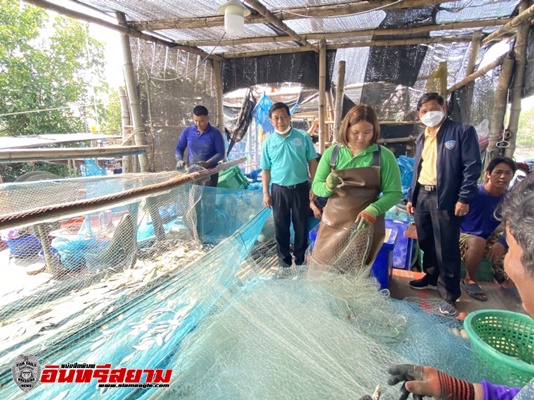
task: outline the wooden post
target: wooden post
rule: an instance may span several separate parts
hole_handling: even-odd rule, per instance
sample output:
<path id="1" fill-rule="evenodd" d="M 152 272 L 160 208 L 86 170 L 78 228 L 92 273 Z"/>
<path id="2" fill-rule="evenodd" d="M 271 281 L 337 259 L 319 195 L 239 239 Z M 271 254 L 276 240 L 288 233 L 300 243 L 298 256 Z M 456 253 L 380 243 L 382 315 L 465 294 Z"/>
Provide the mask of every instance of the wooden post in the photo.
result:
<path id="1" fill-rule="evenodd" d="M 340 134 L 339 130 L 341 125 L 343 106 L 345 75 L 346 62 L 343 60 L 338 62 L 338 77 L 337 81 L 335 102 L 334 125 L 333 143 L 339 143 Z"/>
<path id="2" fill-rule="evenodd" d="M 508 138 L 509 146 L 505 148 L 504 156 L 512 158 L 516 147 L 516 142 L 521 106 L 522 94 L 526 64 L 526 55 L 529 27 L 530 29 L 530 20 L 526 19 L 517 29 L 516 41 L 514 47 L 514 53 L 515 63 L 513 77 L 513 85 L 511 89 L 511 103 L 510 116 L 507 130 L 511 136 Z M 528 9 L 530 0 L 524 0 L 520 3 L 519 10 L 520 14 Z"/>
<path id="3" fill-rule="evenodd" d="M 447 89 L 447 92 L 450 93 L 464 86 L 470 82 L 485 74 L 491 70 L 495 68 L 501 64 L 505 56 L 505 54 L 491 63 L 473 73 L 454 85 Z"/>
<path id="4" fill-rule="evenodd" d="M 440 86 L 440 95 L 442 95 L 445 99 L 447 96 L 447 78 L 448 76 L 447 61 L 444 61 L 439 63 L 439 68 L 440 74 L 439 78 Z"/>
<path id="5" fill-rule="evenodd" d="M 121 107 L 122 127 L 122 145 L 129 145 L 132 141 L 128 137 L 132 131 L 128 128 L 131 124 L 130 114 L 128 104 L 128 98 L 125 90 L 121 87 L 118 88 Z M 125 155 L 122 159 L 122 163 L 123 173 L 132 173 L 132 155 Z"/>
<path id="6" fill-rule="evenodd" d="M 475 70 L 475 66 L 482 39 L 482 31 L 477 31 L 473 33 L 473 40 L 472 38 L 470 53 L 466 69 L 465 76 L 466 77 L 472 74 Z M 465 122 L 469 122 L 470 111 L 474 88 L 474 81 L 467 86 L 466 106 L 465 113 L 467 118 Z"/>
<path id="7" fill-rule="evenodd" d="M 225 155 L 224 160 L 226 160 L 226 152 L 228 147 L 227 145 L 226 136 L 224 132 L 224 120 L 223 97 L 223 88 L 222 79 L 221 62 L 213 59 L 213 71 L 215 80 L 216 90 L 216 100 L 217 108 L 216 112 L 217 118 L 217 125 L 223 137 L 225 144 Z"/>
<path id="8" fill-rule="evenodd" d="M 325 107 L 325 99 L 326 77 L 326 42 L 323 38 L 320 43 L 319 62 L 319 126 L 319 153 L 323 154 L 325 149 L 325 137 L 326 131 L 325 116 L 326 112 Z"/>
<path id="9" fill-rule="evenodd" d="M 502 66 L 494 97 L 493 110 L 490 123 L 490 127 L 489 142 L 486 154 L 485 163 L 485 168 L 495 155 L 496 143 L 502 140 L 504 125 L 504 119 L 506 112 L 508 97 L 508 93 L 514 65 L 513 53 L 508 53 L 502 62 Z"/>
<path id="10" fill-rule="evenodd" d="M 121 41 L 123 52 L 123 69 L 130 106 L 131 115 L 133 122 L 135 143 L 140 146 L 146 144 L 144 126 L 142 119 L 140 104 L 137 91 L 137 87 L 135 79 L 133 66 L 131 58 L 131 53 L 129 41 L 129 36 L 125 34 L 121 34 Z M 138 159 L 141 172 L 148 172 L 149 169 L 148 158 L 146 153 L 138 155 Z M 126 27 L 126 19 L 124 13 L 118 12 L 117 11 L 116 16 L 119 24 Z"/>

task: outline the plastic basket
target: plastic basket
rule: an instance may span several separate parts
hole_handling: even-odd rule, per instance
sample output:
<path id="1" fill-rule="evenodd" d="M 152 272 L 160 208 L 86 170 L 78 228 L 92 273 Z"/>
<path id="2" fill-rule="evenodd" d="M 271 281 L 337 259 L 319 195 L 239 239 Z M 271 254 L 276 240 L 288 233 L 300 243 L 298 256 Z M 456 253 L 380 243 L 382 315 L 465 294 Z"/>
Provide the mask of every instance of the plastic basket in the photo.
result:
<path id="1" fill-rule="evenodd" d="M 522 387 L 534 378 L 534 320 L 527 315 L 501 310 L 481 310 L 469 314 L 465 320 L 464 327 L 471 341 L 473 351 L 491 370 L 485 378 L 495 383 L 504 384 L 508 386 Z"/>

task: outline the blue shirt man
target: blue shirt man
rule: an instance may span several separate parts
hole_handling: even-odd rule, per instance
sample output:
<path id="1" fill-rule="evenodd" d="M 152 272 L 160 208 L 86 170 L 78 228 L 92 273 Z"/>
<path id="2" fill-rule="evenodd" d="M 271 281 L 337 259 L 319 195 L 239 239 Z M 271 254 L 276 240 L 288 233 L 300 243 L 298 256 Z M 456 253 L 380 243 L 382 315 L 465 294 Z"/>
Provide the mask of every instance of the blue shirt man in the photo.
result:
<path id="1" fill-rule="evenodd" d="M 316 153 L 310 136 L 305 132 L 291 127 L 290 123 L 291 119 L 289 109 L 285 103 L 277 102 L 270 107 L 269 114 L 270 120 L 275 129 L 274 133 L 269 136 L 263 144 L 261 161 L 263 194 L 263 202 L 266 207 L 272 207 L 279 264 L 278 277 L 290 276 L 295 270 L 291 268 L 293 260 L 290 251 L 290 226 L 292 221 L 295 234 L 294 239 L 294 247 L 295 265 L 303 265 L 307 246 L 307 224 L 309 208 L 310 192 L 309 177 L 313 178 L 317 167 Z M 269 191 L 270 182 L 273 188 Z"/>
<path id="2" fill-rule="evenodd" d="M 193 110 L 193 117 L 194 125 L 188 127 L 184 129 L 176 146 L 175 151 L 175 156 L 177 160 L 176 170 L 182 170 L 185 166 L 183 159 L 185 150 L 187 147 L 187 166 L 197 165 L 203 168 L 213 168 L 225 157 L 225 147 L 223 138 L 220 131 L 216 128 L 210 125 L 209 120 L 208 111 L 205 106 L 198 105 Z M 218 173 L 211 176 L 211 182 L 206 186 L 217 186 Z"/>

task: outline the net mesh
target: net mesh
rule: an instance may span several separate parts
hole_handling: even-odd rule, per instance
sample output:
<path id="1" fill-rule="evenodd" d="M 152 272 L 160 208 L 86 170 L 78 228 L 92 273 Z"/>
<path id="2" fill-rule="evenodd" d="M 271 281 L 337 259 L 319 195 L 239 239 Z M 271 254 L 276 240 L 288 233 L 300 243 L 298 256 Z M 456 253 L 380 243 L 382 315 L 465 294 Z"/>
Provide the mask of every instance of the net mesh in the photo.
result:
<path id="1" fill-rule="evenodd" d="M 87 383 L 38 384 L 25 398 L 138 398 L 231 399 L 356 398 L 373 392 L 377 384 L 381 384 L 384 399 L 398 398 L 398 389 L 385 384 L 390 364 L 408 362 L 433 366 L 464 379 L 479 381 L 490 366 L 474 358 L 459 321 L 437 315 L 438 302 L 394 301 L 386 290 L 379 291 L 364 264 L 372 231 L 353 229 L 349 249 L 338 248 L 342 256 L 318 272 L 309 257 L 309 268 L 287 279 L 276 279 L 276 255 L 268 209 L 263 208 L 261 191 L 208 188 L 188 183 L 154 194 L 145 194 L 118 204 L 103 203 L 98 211 L 78 212 L 78 216 L 47 218 L 23 229 L 21 225 L 4 232 L 11 250 L 17 247 L 11 242 L 30 237 L 32 229 L 46 225 L 36 237 L 41 244 L 45 233 L 51 240 L 53 259 L 63 273 L 30 271 L 29 259 L 16 257 L 8 262 L 7 284 L 2 286 L 0 314 L 0 382 L 4 398 L 19 398 L 22 392 L 12 381 L 10 370 L 14 359 L 21 354 L 34 354 L 42 365 L 76 363 L 111 364 L 113 368 L 173 369 L 169 388 L 104 388 L 94 379 Z M 165 181 L 178 173 L 129 176 L 111 179 L 78 179 L 61 182 L 48 182 L 55 187 L 54 202 L 66 198 L 68 193 L 77 192 L 80 200 L 90 193 L 122 193 L 115 185 L 142 189 Z M 30 184 L 0 186 L 1 194 L 28 199 L 44 193 L 43 181 Z M 70 252 L 55 246 L 59 237 L 73 246 Z M 34 211 L 34 207 L 19 202 L 18 211 Z"/>

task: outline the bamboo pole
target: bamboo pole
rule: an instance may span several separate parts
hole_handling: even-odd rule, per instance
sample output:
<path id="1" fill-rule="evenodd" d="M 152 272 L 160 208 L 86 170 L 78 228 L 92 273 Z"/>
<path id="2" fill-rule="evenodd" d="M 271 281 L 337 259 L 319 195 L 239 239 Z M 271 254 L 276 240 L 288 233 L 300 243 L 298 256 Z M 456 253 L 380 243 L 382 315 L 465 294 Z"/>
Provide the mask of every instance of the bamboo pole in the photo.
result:
<path id="1" fill-rule="evenodd" d="M 327 32 L 317 33 L 301 34 L 300 36 L 307 40 L 335 39 L 352 38 L 366 36 L 373 37 L 388 36 L 404 34 L 411 34 L 426 33 L 432 31 L 444 31 L 497 26 L 501 26 L 512 19 L 491 19 L 491 20 L 459 22 L 427 25 L 408 28 L 387 28 L 365 29 L 342 32 L 325 33 Z M 202 40 L 180 41 L 182 45 L 195 47 L 210 46 L 232 46 L 256 43 L 275 43 L 293 41 L 295 39 L 288 35 L 281 35 L 277 36 L 267 36 L 222 40 Z"/>
<path id="2" fill-rule="evenodd" d="M 483 34 L 482 35 L 482 31 L 477 31 L 473 33 L 473 35 L 468 62 L 465 73 L 465 78 L 475 72 L 475 66 L 479 51 Z M 474 88 L 474 84 L 472 81 L 467 87 L 466 106 L 465 114 L 469 119 Z"/>
<path id="3" fill-rule="evenodd" d="M 81 20 L 99 25 L 126 35 L 139 38 L 144 40 L 149 41 L 169 47 L 179 48 L 179 49 L 206 57 L 221 60 L 219 56 L 209 54 L 200 49 L 182 45 L 160 39 L 142 32 L 134 28 L 124 25 L 117 25 L 98 18 L 87 15 L 83 13 L 72 10 L 65 7 L 42 0 L 25 0 L 26 3 L 34 5 L 44 9 L 50 10 L 74 19 Z"/>
<path id="4" fill-rule="evenodd" d="M 508 99 L 508 94 L 513 71 L 514 63 L 513 52 L 509 52 L 506 56 L 503 61 L 499 78 L 494 97 L 493 110 L 491 117 L 490 126 L 489 142 L 487 150 L 487 154 L 485 160 L 485 168 L 494 156 L 497 149 L 496 144 L 502 140 L 504 128 L 504 119 L 506 111 Z"/>
<path id="5" fill-rule="evenodd" d="M 127 127 L 131 124 L 130 114 L 128 104 L 128 99 L 125 90 L 121 87 L 118 88 L 121 107 L 122 133 L 123 140 L 122 141 L 123 145 L 128 144 L 132 141 L 129 139 L 130 131 Z M 122 167 L 124 173 L 132 173 L 132 155 L 125 155 L 122 159 Z"/>
<path id="6" fill-rule="evenodd" d="M 517 29 L 516 41 L 513 49 L 515 61 L 513 76 L 513 83 L 510 94 L 511 102 L 510 116 L 507 131 L 511 134 L 508 140 L 509 144 L 504 153 L 506 157 L 513 157 L 516 146 L 516 142 L 519 122 L 519 118 L 521 113 L 521 106 L 522 94 L 524 83 L 524 78 L 526 66 L 526 58 L 528 35 L 530 27 L 530 23 L 529 19 L 525 19 Z M 525 13 L 528 9 L 530 0 L 523 0 L 519 6 L 520 15 Z M 530 8 L 534 9 L 534 6 Z"/>
<path id="7" fill-rule="evenodd" d="M 320 50 L 319 57 L 319 111 L 319 152 L 323 155 L 325 148 L 325 135 L 326 131 L 325 116 L 325 99 L 326 77 L 326 41 L 321 39 L 319 50 Z"/>
<path id="8" fill-rule="evenodd" d="M 483 68 L 464 78 L 464 79 L 447 89 L 447 92 L 450 93 L 462 87 L 493 69 L 500 65 L 503 61 L 506 55 L 503 55 L 491 63 L 487 65 Z"/>
<path id="9" fill-rule="evenodd" d="M 342 59 L 338 64 L 338 76 L 336 88 L 335 106 L 334 121 L 334 135 L 333 142 L 338 144 L 340 137 L 340 129 L 342 117 L 343 106 L 344 90 L 345 76 L 346 62 Z"/>
<path id="10" fill-rule="evenodd" d="M 52 160 L 64 160 L 80 158 L 110 157 L 121 156 L 125 154 L 138 154 L 145 153 L 149 150 L 150 146 L 108 146 L 106 147 L 65 148 L 52 148 L 12 149 L 0 150 L 0 163 L 22 162 Z"/>
<path id="11" fill-rule="evenodd" d="M 217 118 L 217 125 L 220 131 L 222 136 L 225 143 L 225 153 L 224 158 L 225 160 L 227 155 L 226 153 L 227 145 L 226 140 L 226 136 L 224 133 L 224 119 L 223 96 L 222 71 L 221 70 L 221 62 L 214 60 L 213 63 L 213 72 L 215 80 L 216 92 L 216 100 L 217 108 L 216 112 Z"/>
<path id="12" fill-rule="evenodd" d="M 123 71 L 125 79 L 128 96 L 130 103 L 130 114 L 133 120 L 135 141 L 136 145 L 141 146 L 146 145 L 144 126 L 142 118 L 140 105 L 131 57 L 131 53 L 128 35 L 122 33 L 121 38 L 123 61 Z M 141 172 L 148 172 L 148 158 L 146 153 L 139 156 L 138 157 Z M 126 18 L 124 13 L 118 12 L 115 14 L 120 25 L 126 25 Z"/>
<path id="13" fill-rule="evenodd" d="M 381 7 L 387 7 L 388 10 L 437 5 L 451 1 L 449 0 L 406 0 L 402 1 L 384 0 L 375 0 L 373 1 L 362 1 L 320 6 L 310 6 L 291 8 L 271 13 L 277 18 L 282 21 L 286 20 L 299 19 L 303 17 L 317 17 L 342 16 L 369 11 Z M 219 26 L 224 26 L 224 16 L 220 15 L 215 16 L 180 18 L 175 18 L 163 20 L 141 21 L 132 21 L 127 24 L 139 31 L 150 31 L 168 29 L 176 29 L 207 28 Z M 269 21 L 262 15 L 253 13 L 244 18 L 246 24 L 251 24 L 266 23 Z"/>
<path id="14" fill-rule="evenodd" d="M 245 0 L 246 4 L 247 3 L 260 13 L 269 22 L 273 24 L 284 32 L 291 36 L 294 40 L 310 50 L 316 51 L 316 48 L 304 39 L 297 33 L 287 26 L 282 20 L 277 17 L 261 3 L 257 0 Z"/>
<path id="15" fill-rule="evenodd" d="M 424 38 L 419 38 L 392 40 L 353 41 L 345 43 L 335 43 L 327 45 L 327 50 L 332 50 L 346 48 L 366 47 L 385 46 L 394 46 L 417 45 L 436 43 L 445 43 L 468 42 L 472 39 L 468 37 L 434 37 L 432 38 L 426 37 Z M 306 47 L 300 46 L 302 47 L 291 47 L 258 51 L 240 52 L 230 52 L 222 53 L 222 55 L 225 59 L 236 58 L 251 57 L 275 54 L 285 54 L 309 51 Z"/>
<path id="16" fill-rule="evenodd" d="M 105 195 L 97 198 L 80 200 L 66 203 L 57 204 L 21 212 L 0 215 L 0 225 L 1 229 L 18 228 L 31 225 L 46 220 L 55 220 L 68 218 L 83 215 L 88 213 L 101 211 L 116 206 L 120 206 L 130 204 L 137 200 L 166 193 L 171 189 L 189 183 L 204 179 L 214 174 L 240 164 L 246 161 L 244 157 L 224 163 L 218 164 L 215 168 L 199 172 L 178 176 L 167 181 L 123 191 L 109 195 Z"/>
<path id="17" fill-rule="evenodd" d="M 534 5 L 528 7 L 528 3 L 524 2 L 520 4 L 526 3 L 526 6 L 520 7 L 520 11 L 518 15 L 499 29 L 493 32 L 484 39 L 483 38 L 482 44 L 484 45 L 494 40 L 497 40 L 499 37 L 517 27 L 524 23 L 530 25 L 530 20 L 534 15 Z"/>

